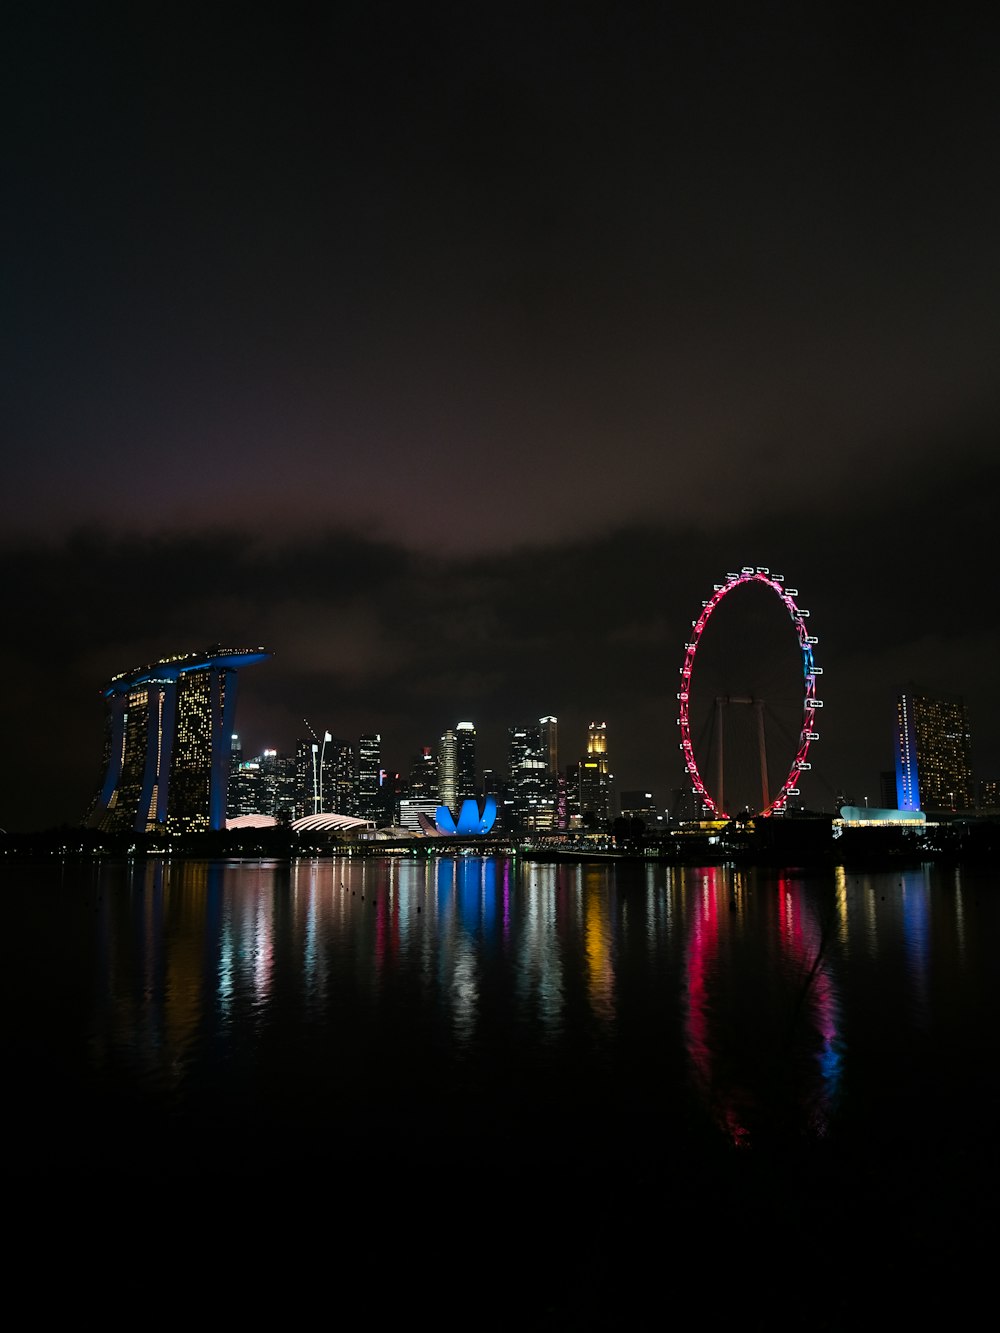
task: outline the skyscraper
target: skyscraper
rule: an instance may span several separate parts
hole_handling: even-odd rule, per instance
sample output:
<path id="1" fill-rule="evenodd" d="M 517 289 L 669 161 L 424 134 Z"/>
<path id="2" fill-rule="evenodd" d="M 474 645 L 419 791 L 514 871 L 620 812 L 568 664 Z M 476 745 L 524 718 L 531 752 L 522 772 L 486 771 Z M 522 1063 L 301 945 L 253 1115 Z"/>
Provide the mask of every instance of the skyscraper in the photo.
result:
<path id="1" fill-rule="evenodd" d="M 971 765 L 971 739 L 966 709 L 963 700 L 933 698 L 913 693 L 903 693 L 897 701 L 895 747 L 897 806 L 900 810 L 922 810 L 926 811 L 967 810 L 974 808 L 975 796 Z"/>
<path id="2" fill-rule="evenodd" d="M 414 757 L 411 763 L 408 780 L 409 795 L 415 799 L 426 800 L 436 805 L 438 800 L 438 758 L 431 746 L 424 746 L 419 755 Z"/>
<path id="3" fill-rule="evenodd" d="M 505 807 L 507 824 L 514 829 L 546 830 L 558 827 L 556 753 L 554 729 L 555 718 L 547 717 L 539 720 L 538 724 L 523 724 L 510 727 L 508 733 L 508 777 Z"/>
<path id="4" fill-rule="evenodd" d="M 579 763 L 579 809 L 582 822 L 602 826 L 607 824 L 612 815 L 612 778 L 607 750 L 607 727 L 605 722 L 591 722 L 588 727 L 587 752 Z"/>
<path id="5" fill-rule="evenodd" d="M 294 818 L 300 818 L 318 813 L 318 745 L 315 741 L 301 738 L 296 739 L 295 751 Z"/>
<path id="6" fill-rule="evenodd" d="M 439 741 L 437 755 L 438 781 L 438 798 L 440 803 L 453 810 L 457 807 L 458 744 L 456 732 L 449 727 L 442 735 Z"/>
<path id="7" fill-rule="evenodd" d="M 231 740 L 229 775 L 227 785 L 227 804 L 226 809 L 227 817 L 232 817 L 247 813 L 239 808 L 241 802 L 238 776 L 243 762 L 242 745 L 238 733 L 233 733 Z"/>
<path id="8" fill-rule="evenodd" d="M 541 739 L 538 727 L 528 724 L 517 724 L 508 729 L 508 758 L 507 807 L 505 813 L 505 825 L 515 831 L 532 827 L 532 816 L 538 805 L 543 789 L 545 766 L 541 751 Z"/>
<path id="9" fill-rule="evenodd" d="M 591 722 L 588 727 L 587 744 L 587 755 L 607 755 L 607 724 L 603 722 Z"/>
<path id="10" fill-rule="evenodd" d="M 289 821 L 296 817 L 296 776 L 294 755 L 280 754 L 275 748 L 266 748 L 258 755 L 244 760 L 237 736 L 233 736 L 234 767 L 231 771 L 228 784 L 227 817 L 232 818 L 261 815 L 279 819 L 286 816 Z"/>
<path id="11" fill-rule="evenodd" d="M 457 723 L 457 758 L 456 795 L 458 802 L 478 796 L 476 741 L 477 737 L 474 724 L 468 720 Z"/>
<path id="12" fill-rule="evenodd" d="M 398 822 L 404 827 L 418 832 L 421 827 L 420 820 L 422 816 L 432 827 L 438 803 L 438 757 L 432 747 L 424 746 L 419 754 L 412 759 L 407 782 L 405 798 L 399 801 Z"/>
<path id="13" fill-rule="evenodd" d="M 381 738 L 379 733 L 366 733 L 359 738 L 358 753 L 358 813 L 361 818 L 375 820 L 384 814 L 381 790 Z"/>
<path id="14" fill-rule="evenodd" d="M 141 832 L 162 829 L 175 833 L 224 828 L 239 669 L 271 657 L 264 649 L 224 649 L 213 647 L 204 652 L 181 654 L 115 676 L 102 691 L 108 707 L 105 755 L 105 776 L 89 822 L 107 832 Z"/>
<path id="15" fill-rule="evenodd" d="M 539 726 L 542 746 L 547 772 L 551 775 L 556 775 L 558 771 L 558 728 L 557 717 L 550 715 L 539 718 Z"/>
<path id="16" fill-rule="evenodd" d="M 478 797 L 476 761 L 476 729 L 472 722 L 464 721 L 458 723 L 456 728 L 446 730 L 440 739 L 438 747 L 438 780 L 439 802 L 453 811 L 457 811 L 463 800 Z"/>
<path id="17" fill-rule="evenodd" d="M 357 780 L 355 770 L 355 752 L 352 744 L 340 738 L 330 736 L 325 745 L 325 752 L 321 752 L 321 804 L 323 813 L 333 813 L 357 817 Z"/>

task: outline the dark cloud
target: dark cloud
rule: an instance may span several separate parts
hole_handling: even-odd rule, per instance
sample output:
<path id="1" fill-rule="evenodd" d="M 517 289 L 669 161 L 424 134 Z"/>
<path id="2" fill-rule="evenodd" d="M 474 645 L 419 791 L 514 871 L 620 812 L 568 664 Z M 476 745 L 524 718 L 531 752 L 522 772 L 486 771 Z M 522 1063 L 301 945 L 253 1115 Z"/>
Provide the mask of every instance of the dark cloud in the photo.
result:
<path id="1" fill-rule="evenodd" d="M 85 515 L 117 528 L 263 523 L 285 530 L 351 526 L 414 546 L 470 550 L 612 528 L 625 521 L 739 521 L 743 497 L 784 509 L 800 491 L 802 454 L 856 470 L 886 448 L 912 455 L 928 427 L 997 416 L 993 369 L 1000 276 L 994 252 L 1000 199 L 988 162 L 997 130 L 987 34 L 973 25 L 787 12 L 721 17 L 630 6 L 507 6 L 497 15 L 442 5 L 408 13 L 393 5 L 202 15 L 185 23 L 157 5 L 121 17 L 40 7 L 14 24 L 12 178 L 14 244 L 8 304 L 10 481 L 1 505 L 7 524 L 65 531 Z"/>

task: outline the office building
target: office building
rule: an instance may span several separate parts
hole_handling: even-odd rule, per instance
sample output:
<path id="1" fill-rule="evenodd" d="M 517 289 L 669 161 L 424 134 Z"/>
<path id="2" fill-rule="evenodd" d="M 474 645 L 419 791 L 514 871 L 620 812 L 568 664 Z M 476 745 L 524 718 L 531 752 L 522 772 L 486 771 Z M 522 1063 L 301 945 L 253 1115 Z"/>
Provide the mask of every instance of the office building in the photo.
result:
<path id="1" fill-rule="evenodd" d="M 652 792 L 641 790 L 631 790 L 621 792 L 620 802 L 621 816 L 626 819 L 633 820 L 640 820 L 649 828 L 653 828 L 663 820 L 663 813 L 657 806 Z"/>
<path id="2" fill-rule="evenodd" d="M 294 755 L 281 754 L 275 748 L 266 748 L 257 756 L 244 759 L 238 736 L 233 736 L 231 772 L 229 778 L 227 804 L 227 820 L 246 818 L 254 815 L 265 816 L 290 823 L 304 813 L 297 801 L 296 763 Z"/>
<path id="3" fill-rule="evenodd" d="M 591 722 L 588 727 L 587 744 L 587 755 L 607 755 L 607 724 L 603 722 Z"/>
<path id="4" fill-rule="evenodd" d="M 294 768 L 294 818 L 299 819 L 321 813 L 319 802 L 319 742 L 300 738 L 296 741 Z"/>
<path id="5" fill-rule="evenodd" d="M 453 809 L 457 807 L 458 785 L 457 781 L 458 767 L 458 744 L 456 732 L 449 728 L 442 735 L 438 744 L 437 759 L 439 803 Z"/>
<path id="6" fill-rule="evenodd" d="M 478 795 L 477 764 L 477 755 L 476 750 L 477 736 L 474 724 L 468 721 L 458 722 L 456 731 L 457 751 L 456 796 L 459 803 L 467 799 L 475 799 Z"/>
<path id="7" fill-rule="evenodd" d="M 960 698 L 942 699 L 908 692 L 900 695 L 897 701 L 895 756 L 897 809 L 906 811 L 921 810 L 927 812 L 968 811 L 975 807 L 975 792 L 971 767 L 971 739 L 965 704 Z"/>
<path id="8" fill-rule="evenodd" d="M 224 649 L 215 646 L 204 652 L 181 654 L 118 675 L 102 690 L 107 706 L 105 776 L 89 822 L 107 832 L 145 832 L 157 830 L 180 833 L 222 829 L 225 823 L 228 784 L 233 757 L 233 737 L 239 670 L 272 656 L 263 649 Z"/>
<path id="9" fill-rule="evenodd" d="M 424 746 L 419 755 L 415 756 L 411 763 L 408 779 L 408 794 L 411 799 L 431 802 L 436 807 L 439 797 L 438 768 L 438 758 L 431 746 Z"/>
<path id="10" fill-rule="evenodd" d="M 402 797 L 399 804 L 398 818 L 394 822 L 402 829 L 415 834 L 428 833 L 436 830 L 435 819 L 437 808 L 437 801 L 426 798 L 412 798 Z"/>
<path id="11" fill-rule="evenodd" d="M 555 716 L 547 715 L 539 719 L 539 726 L 543 755 L 548 773 L 555 776 L 559 772 L 558 753 L 558 722 Z"/>
<path id="12" fill-rule="evenodd" d="M 517 830 L 551 830 L 559 826 L 557 815 L 557 773 L 553 765 L 555 754 L 554 718 L 543 718 L 536 724 L 521 724 L 508 728 L 508 780 L 502 803 L 504 827 Z"/>
<path id="13" fill-rule="evenodd" d="M 384 803 L 382 797 L 381 737 L 379 733 L 366 733 L 359 738 L 358 755 L 357 806 L 360 818 L 378 821 L 384 814 Z"/>
<path id="14" fill-rule="evenodd" d="M 242 747 L 240 737 L 236 732 L 231 737 L 229 775 L 227 785 L 227 801 L 226 810 L 227 818 L 232 818 L 250 812 L 239 809 L 240 802 L 239 785 L 237 781 L 237 776 L 243 762 Z"/>
<path id="15" fill-rule="evenodd" d="M 265 800 L 261 757 L 246 760 L 240 759 L 234 770 L 230 772 L 227 791 L 227 819 L 242 818 L 255 814 L 270 815 L 274 812 L 266 808 L 267 804 Z"/>
<path id="16" fill-rule="evenodd" d="M 472 722 L 464 721 L 458 723 L 456 728 L 446 730 L 439 741 L 437 755 L 438 803 L 456 811 L 464 800 L 477 798 L 478 793 L 476 762 L 476 729 Z"/>
<path id="17" fill-rule="evenodd" d="M 320 812 L 357 818 L 357 788 L 355 750 L 350 742 L 327 734 L 320 752 Z"/>
<path id="18" fill-rule="evenodd" d="M 610 771 L 607 741 L 607 726 L 605 722 L 591 722 L 588 727 L 587 742 L 587 752 L 578 765 L 578 785 L 579 817 L 584 826 L 604 828 L 612 817 L 612 775 Z"/>

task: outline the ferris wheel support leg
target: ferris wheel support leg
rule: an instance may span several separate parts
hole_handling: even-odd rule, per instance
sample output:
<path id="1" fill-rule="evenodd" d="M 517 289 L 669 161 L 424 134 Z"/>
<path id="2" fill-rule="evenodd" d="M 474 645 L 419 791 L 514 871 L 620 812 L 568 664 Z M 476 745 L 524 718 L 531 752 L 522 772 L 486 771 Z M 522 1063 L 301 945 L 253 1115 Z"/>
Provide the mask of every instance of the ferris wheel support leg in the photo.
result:
<path id="1" fill-rule="evenodd" d="M 769 804 L 768 788 L 769 789 L 764 728 L 763 700 L 756 700 L 755 705 L 755 710 L 757 714 L 757 724 L 760 770 L 762 789 L 762 809 L 766 810 Z"/>

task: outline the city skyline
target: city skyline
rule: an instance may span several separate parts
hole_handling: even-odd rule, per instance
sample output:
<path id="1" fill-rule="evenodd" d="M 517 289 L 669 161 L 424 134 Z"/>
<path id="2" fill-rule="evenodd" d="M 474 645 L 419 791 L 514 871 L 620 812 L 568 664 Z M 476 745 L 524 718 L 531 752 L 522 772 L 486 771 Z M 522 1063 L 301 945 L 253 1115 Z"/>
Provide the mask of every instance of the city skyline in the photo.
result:
<path id="1" fill-rule="evenodd" d="M 520 652 L 484 651 L 484 663 L 493 660 L 495 677 L 487 677 L 489 701 L 471 691 L 466 696 L 475 706 L 461 711 L 475 720 L 480 768 L 503 770 L 510 719 L 558 716 L 563 759 L 575 759 L 573 748 L 586 749 L 586 728 L 596 715 L 606 714 L 613 738 L 616 785 L 620 790 L 654 790 L 665 805 L 669 791 L 684 780 L 677 744 L 677 676 L 684 658 L 680 653 L 637 671 L 632 660 L 616 679 L 604 679 L 606 707 L 553 709 L 551 684 L 542 708 L 534 710 L 513 703 L 543 693 L 519 678 Z M 404 774 L 425 745 L 435 745 L 446 726 L 455 726 L 460 710 L 440 708 L 424 725 L 403 716 L 382 673 L 371 683 L 355 682 L 344 692 L 350 702 L 338 709 L 321 706 L 318 701 L 329 692 L 303 673 L 277 670 L 282 658 L 278 649 L 241 691 L 239 730 L 249 754 L 268 748 L 288 749 L 307 734 L 307 724 L 357 742 L 364 733 L 379 733 L 383 767 Z M 820 736 L 809 753 L 813 768 L 802 785 L 803 805 L 831 809 L 840 793 L 877 803 L 881 775 L 894 766 L 895 707 L 900 692 L 958 696 L 952 672 L 930 670 L 926 654 L 922 681 L 886 676 L 880 689 L 851 701 L 849 679 L 829 666 L 850 657 L 851 646 L 831 645 L 815 601 L 803 588 L 801 601 L 812 602 L 817 659 L 823 666 L 824 711 Z M 104 723 L 101 692 L 90 683 L 71 698 L 63 688 L 56 697 L 73 719 L 73 738 L 60 752 L 61 783 L 55 793 L 43 783 L 49 756 L 23 741 L 18 751 L 24 784 L 7 783 L 0 826 L 16 832 L 80 821 L 100 784 L 97 763 Z M 982 689 L 965 695 L 970 725 L 973 776 L 978 781 L 997 778 L 997 766 L 983 742 L 995 737 L 995 718 L 983 705 L 988 696 Z M 595 674 L 616 655 L 614 614 L 609 612 L 609 640 L 592 644 Z M 866 718 L 872 734 L 861 736 L 861 753 L 853 755 L 859 717 Z M 554 653 L 550 678 L 570 672 L 561 655 Z M 15 722 L 34 735 L 35 716 L 22 710 Z M 495 684 L 504 671 L 518 676 L 516 692 L 507 681 L 501 694 Z M 647 696 L 637 698 L 628 683 L 639 679 Z M 408 699 L 420 679 L 400 682 Z M 156 654 L 129 653 L 133 661 Z"/>
<path id="2" fill-rule="evenodd" d="M 620 790 L 652 790 L 665 806 L 670 791 L 687 780 L 678 746 L 677 690 L 684 653 L 649 660 L 632 653 L 613 678 L 606 673 L 619 656 L 621 625 L 615 602 L 608 602 L 606 638 L 591 635 L 583 672 L 570 650 L 548 653 L 544 690 L 523 679 L 521 646 L 484 645 L 480 651 L 481 678 L 463 696 L 471 706 L 458 710 L 442 699 L 432 711 L 425 702 L 404 717 L 403 701 L 412 706 L 427 678 L 404 671 L 396 678 L 404 701 L 396 698 L 384 672 L 342 684 L 340 708 L 324 705 L 333 691 L 299 664 L 282 672 L 279 648 L 242 689 L 238 728 L 248 753 L 291 748 L 312 729 L 357 741 L 365 734 L 378 733 L 383 768 L 406 775 L 415 756 L 463 718 L 474 720 L 479 768 L 503 771 L 511 719 L 559 718 L 561 763 L 571 762 L 586 750 L 587 725 L 597 717 L 606 717 L 612 736 L 616 786 Z M 882 775 L 895 766 L 896 701 L 901 693 L 965 698 L 969 721 L 973 777 L 977 782 L 997 779 L 996 717 L 987 707 L 986 685 L 963 694 L 954 688 L 962 682 L 924 652 L 922 677 L 914 676 L 906 650 L 888 656 L 900 669 L 885 673 L 876 687 L 837 667 L 859 651 L 849 638 L 846 644 L 831 643 L 817 599 L 803 587 L 800 602 L 810 602 L 818 663 L 822 664 L 824 706 L 819 737 L 810 750 L 811 769 L 801 784 L 801 803 L 807 807 L 832 809 L 841 794 L 878 804 Z M 11 708 L 7 733 L 23 782 L 6 782 L 0 827 L 19 832 L 81 821 L 100 784 L 98 761 L 105 724 L 101 690 L 79 679 L 83 667 L 104 660 L 108 679 L 124 660 L 110 661 L 102 646 L 65 661 L 59 691 L 35 709 Z M 58 745 L 61 781 L 54 790 L 45 780 L 51 755 L 31 743 L 54 698 L 68 723 L 60 723 L 51 743 Z M 601 675 L 600 708 L 553 708 L 553 694 L 567 695 L 569 681 L 591 680 Z M 865 616 L 876 617 L 879 609 L 860 601 L 849 630 L 858 634 Z M 435 615 L 421 646 L 434 642 L 442 621 Z M 125 660 L 155 659 L 156 653 L 129 652 Z M 647 613 L 662 635 L 662 618 L 653 606 Z M 37 688 L 30 677 L 18 698 Z M 152 640 L 162 652 L 177 644 Z M 846 600 L 840 608 L 847 618 L 852 608 Z M 545 697 L 541 709 L 525 703 Z M 70 693 L 70 678 L 80 687 Z"/>
<path id="3" fill-rule="evenodd" d="M 386 766 L 399 771 L 458 720 L 474 720 L 481 763 L 502 766 L 507 726 L 553 713 L 567 738 L 606 718 L 622 790 L 668 790 L 677 766 L 677 681 L 693 621 L 727 571 L 758 564 L 785 574 L 811 612 L 825 703 L 802 800 L 824 806 L 840 791 L 874 800 L 893 761 L 894 703 L 901 691 L 966 699 L 976 778 L 1000 775 L 1000 719 L 991 701 L 1000 634 L 990 591 L 1000 477 L 998 178 L 988 170 L 1000 126 L 994 87 L 995 21 L 947 14 L 899 19 L 815 11 L 726 16 L 665 8 L 514 6 L 501 8 L 203 13 L 197 31 L 154 7 L 107 26 L 86 9 L 18 11 L 8 26 L 12 120 L 4 151 L 12 230 L 7 263 L 4 486 L 0 488 L 0 568 L 6 607 L 0 721 L 8 762 L 0 791 L 0 827 L 17 830 L 78 821 L 100 781 L 101 683 L 125 665 L 214 642 L 267 643 L 275 655 L 241 693 L 240 724 L 250 750 L 293 745 L 306 717 L 321 735 L 381 734 Z"/>

